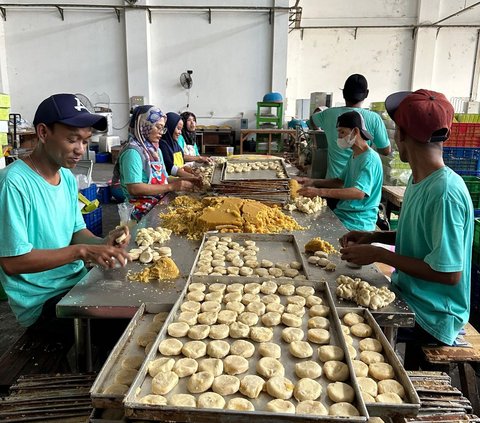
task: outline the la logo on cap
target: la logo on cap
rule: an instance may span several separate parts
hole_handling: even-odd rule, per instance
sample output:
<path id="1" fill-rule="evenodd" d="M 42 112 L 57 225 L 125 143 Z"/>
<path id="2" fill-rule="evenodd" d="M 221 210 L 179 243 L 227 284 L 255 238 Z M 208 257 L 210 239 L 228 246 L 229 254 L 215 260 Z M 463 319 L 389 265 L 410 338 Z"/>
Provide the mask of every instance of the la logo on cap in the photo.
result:
<path id="1" fill-rule="evenodd" d="M 88 110 L 77 97 L 74 97 L 74 98 L 76 102 L 76 106 L 73 107 L 79 112 L 83 109 L 84 110 L 88 112 L 89 112 Z"/>

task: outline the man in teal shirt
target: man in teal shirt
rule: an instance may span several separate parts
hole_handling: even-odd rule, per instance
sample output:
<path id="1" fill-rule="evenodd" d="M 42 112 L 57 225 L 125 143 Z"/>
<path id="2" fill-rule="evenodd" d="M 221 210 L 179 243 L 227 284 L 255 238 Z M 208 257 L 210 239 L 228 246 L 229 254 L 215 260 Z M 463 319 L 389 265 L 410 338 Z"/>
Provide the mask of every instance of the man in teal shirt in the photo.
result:
<path id="1" fill-rule="evenodd" d="M 299 178 L 299 182 L 304 185 L 297 193 L 307 197 L 319 196 L 339 200 L 334 212 L 348 230 L 374 230 L 376 225 L 378 208 L 380 201 L 383 176 L 381 161 L 377 153 L 368 146 L 367 141 L 373 136 L 367 131 L 361 114 L 356 111 L 349 111 L 338 117 L 337 128 L 338 136 L 336 142 L 339 149 L 353 151 L 346 165 L 338 178 L 322 179 Z"/>
<path id="2" fill-rule="evenodd" d="M 392 277 L 392 284 L 395 289 L 415 312 L 416 325 L 412 332 L 399 331 L 399 338 L 408 341 L 405 357 L 405 368 L 417 369 L 423 354 L 420 346 L 431 343 L 451 345 L 469 318 L 470 296 L 471 251 L 473 232 L 473 205 L 465 184 L 461 177 L 444 165 L 442 154 L 442 142 L 448 138 L 454 113 L 453 108 L 443 94 L 423 89 L 413 92 L 402 92 L 393 94 L 386 99 L 386 109 L 397 125 L 395 137 L 401 160 L 409 163 L 412 169 L 412 175 L 407 185 L 397 231 L 393 232 L 349 232 L 342 239 L 342 259 L 361 265 L 377 262 L 384 263 L 396 269 Z M 395 245 L 395 253 L 380 247 L 367 245 L 373 242 Z"/>
<path id="3" fill-rule="evenodd" d="M 381 118 L 377 113 L 361 108 L 363 103 L 369 92 L 367 80 L 363 75 L 357 74 L 353 74 L 346 79 L 342 93 L 345 100 L 346 106 L 329 108 L 317 113 L 313 114 L 310 120 L 310 125 L 316 129 L 321 128 L 325 133 L 328 144 L 328 158 L 326 179 L 332 179 L 340 177 L 352 153 L 349 149 L 342 149 L 336 144 L 337 136 L 337 120 L 340 115 L 350 111 L 356 111 L 361 114 L 364 120 L 366 129 L 373 137 L 367 141 L 370 146 L 372 142 L 376 147 L 379 154 L 385 155 L 389 155 L 391 151 L 390 141 L 384 124 Z"/>

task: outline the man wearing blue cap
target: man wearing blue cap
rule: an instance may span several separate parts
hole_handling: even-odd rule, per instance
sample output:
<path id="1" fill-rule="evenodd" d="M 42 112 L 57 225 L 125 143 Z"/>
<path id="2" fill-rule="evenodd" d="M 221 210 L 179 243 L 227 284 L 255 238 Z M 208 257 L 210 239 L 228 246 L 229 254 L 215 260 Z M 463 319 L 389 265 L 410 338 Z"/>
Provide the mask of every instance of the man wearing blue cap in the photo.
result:
<path id="1" fill-rule="evenodd" d="M 2 230 L 2 242 L 0 246 L 0 281 L 8 297 L 10 305 L 19 323 L 24 327 L 48 326 L 48 322 L 55 318 L 55 303 L 87 273 L 83 262 L 95 263 L 107 268 L 113 268 L 117 262 L 124 266 L 129 257 L 124 249 L 130 238 L 127 228 L 115 229 L 104 239 L 94 236 L 86 227 L 77 204 L 77 183 L 71 171 L 81 159 L 88 144 L 92 127 L 103 131 L 106 127 L 106 117 L 90 113 L 73 94 L 55 94 L 44 100 L 35 113 L 34 124 L 39 141 L 34 151 L 29 155 L 13 163 L 0 173 L 0 219 Z M 119 237 L 124 238 L 120 243 L 116 241 Z"/>

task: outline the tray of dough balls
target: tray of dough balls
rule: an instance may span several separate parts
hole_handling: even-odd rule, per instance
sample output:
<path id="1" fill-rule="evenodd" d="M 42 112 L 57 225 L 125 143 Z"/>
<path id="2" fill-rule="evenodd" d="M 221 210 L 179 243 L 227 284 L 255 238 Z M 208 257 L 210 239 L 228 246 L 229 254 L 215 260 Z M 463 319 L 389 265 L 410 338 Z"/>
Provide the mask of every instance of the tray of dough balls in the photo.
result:
<path id="1" fill-rule="evenodd" d="M 126 393 L 137 375 L 139 369 L 168 316 L 171 307 L 165 305 L 147 303 L 141 305 L 110 354 L 92 386 L 90 393 L 93 407 L 100 408 L 122 408 L 122 402 Z"/>
<path id="2" fill-rule="evenodd" d="M 240 160 L 228 161 L 223 164 L 221 181 L 223 182 L 258 181 L 273 181 L 277 180 L 288 181 L 289 179 L 287 170 L 283 159 L 261 159 L 256 161 L 246 160 Z"/>
<path id="3" fill-rule="evenodd" d="M 255 278 L 272 279 L 278 278 L 298 280 L 306 280 L 304 261 L 297 242 L 295 236 L 290 234 L 263 234 L 241 233 L 224 235 L 208 233 L 204 235 L 197 257 L 191 269 L 196 281 L 206 281 L 214 279 L 219 282 L 240 282 L 247 278 L 251 279 Z"/>
<path id="4" fill-rule="evenodd" d="M 342 324 L 342 330 L 354 368 L 357 382 L 370 415 L 377 416 L 392 416 L 396 415 L 409 416 L 416 416 L 420 406 L 420 401 L 417 393 L 403 366 L 369 310 L 361 308 L 337 308 L 338 316 Z"/>
<path id="5" fill-rule="evenodd" d="M 327 420 L 334 416 L 337 421 L 364 422 L 368 415 L 358 387 L 352 376 L 354 368 L 344 353 L 347 347 L 343 338 L 338 336 L 341 329 L 326 282 L 280 280 L 234 283 L 205 282 L 191 282 L 175 305 L 139 373 L 124 402 L 127 416 L 169 421 L 222 422 L 248 422 L 252 419 L 264 421 Z"/>

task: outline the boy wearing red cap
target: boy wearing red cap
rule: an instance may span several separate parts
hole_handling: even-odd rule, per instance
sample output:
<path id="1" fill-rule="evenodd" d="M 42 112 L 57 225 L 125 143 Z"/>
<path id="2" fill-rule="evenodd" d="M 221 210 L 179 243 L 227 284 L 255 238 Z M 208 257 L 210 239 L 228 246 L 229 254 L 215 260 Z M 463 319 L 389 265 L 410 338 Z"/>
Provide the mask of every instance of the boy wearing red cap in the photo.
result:
<path id="1" fill-rule="evenodd" d="M 380 261 L 396 269 L 392 277 L 392 285 L 416 314 L 416 326 L 410 334 L 405 357 L 405 368 L 417 368 L 422 355 L 421 346 L 430 343 L 453 344 L 459 332 L 468 320 L 470 305 L 470 281 L 471 251 L 473 232 L 473 207 L 470 196 L 462 178 L 444 165 L 442 154 L 442 142 L 448 139 L 454 112 L 453 108 L 443 94 L 423 89 L 413 92 L 401 92 L 390 95 L 386 100 L 387 111 L 397 126 L 395 137 L 401 160 L 409 163 L 412 169 L 412 176 L 407 185 L 397 231 L 393 232 L 349 232 L 342 239 L 342 259 L 361 265 Z M 395 252 L 369 245 L 372 241 L 395 245 Z"/>

